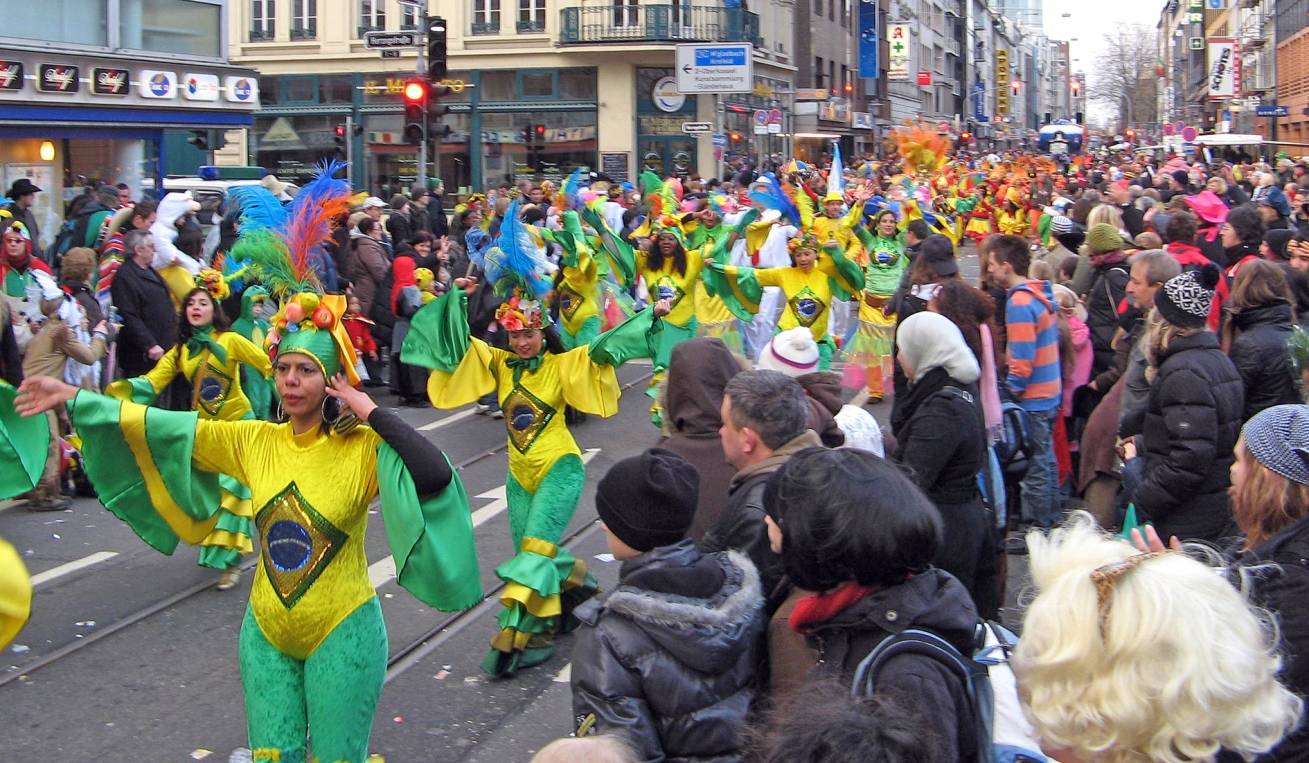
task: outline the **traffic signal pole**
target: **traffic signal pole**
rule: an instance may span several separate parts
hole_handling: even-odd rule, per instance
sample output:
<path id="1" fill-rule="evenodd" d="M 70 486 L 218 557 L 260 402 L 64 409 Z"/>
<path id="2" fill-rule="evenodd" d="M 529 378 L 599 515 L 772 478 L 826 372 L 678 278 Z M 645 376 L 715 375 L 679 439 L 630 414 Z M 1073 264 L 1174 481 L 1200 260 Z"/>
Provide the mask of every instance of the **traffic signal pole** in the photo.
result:
<path id="1" fill-rule="evenodd" d="M 428 114 L 428 106 L 429 98 L 425 98 L 422 109 L 422 135 L 417 154 L 417 184 L 424 188 L 427 188 L 427 160 L 430 125 Z M 427 26 L 424 22 L 418 46 L 416 73 L 426 77 L 425 53 L 427 45 Z"/>

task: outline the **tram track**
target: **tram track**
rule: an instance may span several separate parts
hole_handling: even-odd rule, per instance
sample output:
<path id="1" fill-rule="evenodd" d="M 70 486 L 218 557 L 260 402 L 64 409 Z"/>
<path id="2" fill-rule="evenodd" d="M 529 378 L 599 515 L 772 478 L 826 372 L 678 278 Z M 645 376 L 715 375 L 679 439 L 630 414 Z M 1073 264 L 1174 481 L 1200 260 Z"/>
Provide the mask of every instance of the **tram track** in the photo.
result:
<path id="1" fill-rule="evenodd" d="M 31 674 L 48 667 L 110 636 L 142 622 L 159 613 L 172 608 L 214 587 L 213 581 L 203 581 L 156 601 L 77 640 L 68 643 L 0 678 L 0 688 L 26 680 Z M 436 649 L 451 637 L 499 605 L 498 594 L 506 586 L 502 581 L 488 592 L 480 602 L 463 611 L 450 614 L 388 657 L 388 667 L 385 681 L 389 682 Z M 455 464 L 455 469 L 460 472 L 488 458 L 507 451 L 507 441 L 480 452 Z M 596 528 L 593 522 L 562 538 L 561 544 L 569 544 Z M 619 387 L 623 393 L 651 378 L 652 373 L 646 373 Z M 250 559 L 239 566 L 243 574 L 257 567 L 258 555 L 252 555 Z"/>

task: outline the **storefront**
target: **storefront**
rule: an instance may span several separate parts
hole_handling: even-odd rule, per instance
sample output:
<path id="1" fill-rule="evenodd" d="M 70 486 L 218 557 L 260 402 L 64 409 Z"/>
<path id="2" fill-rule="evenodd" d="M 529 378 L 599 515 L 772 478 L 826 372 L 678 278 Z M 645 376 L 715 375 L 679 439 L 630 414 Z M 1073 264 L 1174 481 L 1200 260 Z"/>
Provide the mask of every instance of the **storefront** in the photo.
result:
<path id="1" fill-rule="evenodd" d="M 136 196 L 158 194 L 165 174 L 194 174 L 197 162 L 174 167 L 168 161 L 182 155 L 175 147 L 189 148 L 188 139 L 214 144 L 225 130 L 249 126 L 259 101 L 259 87 L 252 71 L 210 63 L 179 63 L 178 59 L 125 58 L 0 48 L 0 180 L 1 192 L 23 176 L 44 190 L 36 197 L 42 244 L 49 244 L 63 215 L 63 202 L 71 200 L 86 184 L 126 182 Z"/>

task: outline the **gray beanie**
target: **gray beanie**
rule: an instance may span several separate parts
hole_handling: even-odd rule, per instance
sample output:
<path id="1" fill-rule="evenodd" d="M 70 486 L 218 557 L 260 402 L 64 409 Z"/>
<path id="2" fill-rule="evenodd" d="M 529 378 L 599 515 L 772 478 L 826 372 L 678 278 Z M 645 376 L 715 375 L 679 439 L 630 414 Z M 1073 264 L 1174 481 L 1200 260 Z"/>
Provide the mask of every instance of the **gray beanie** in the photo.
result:
<path id="1" fill-rule="evenodd" d="M 1265 409 L 1250 419 L 1243 428 L 1242 434 L 1247 448 L 1257 461 L 1270 470 L 1296 483 L 1309 485 L 1309 405 L 1285 404 Z"/>

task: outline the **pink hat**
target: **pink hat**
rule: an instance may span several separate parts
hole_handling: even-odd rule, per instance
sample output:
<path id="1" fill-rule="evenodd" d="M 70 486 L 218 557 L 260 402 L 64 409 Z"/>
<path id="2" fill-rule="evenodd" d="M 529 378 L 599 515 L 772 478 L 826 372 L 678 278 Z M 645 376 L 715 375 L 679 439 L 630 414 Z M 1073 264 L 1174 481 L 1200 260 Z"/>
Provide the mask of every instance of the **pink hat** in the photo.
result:
<path id="1" fill-rule="evenodd" d="M 1185 197 L 1186 204 L 1203 220 L 1212 224 L 1219 224 L 1225 221 L 1229 210 L 1222 200 L 1211 191 L 1206 190 L 1197 194 Z"/>

